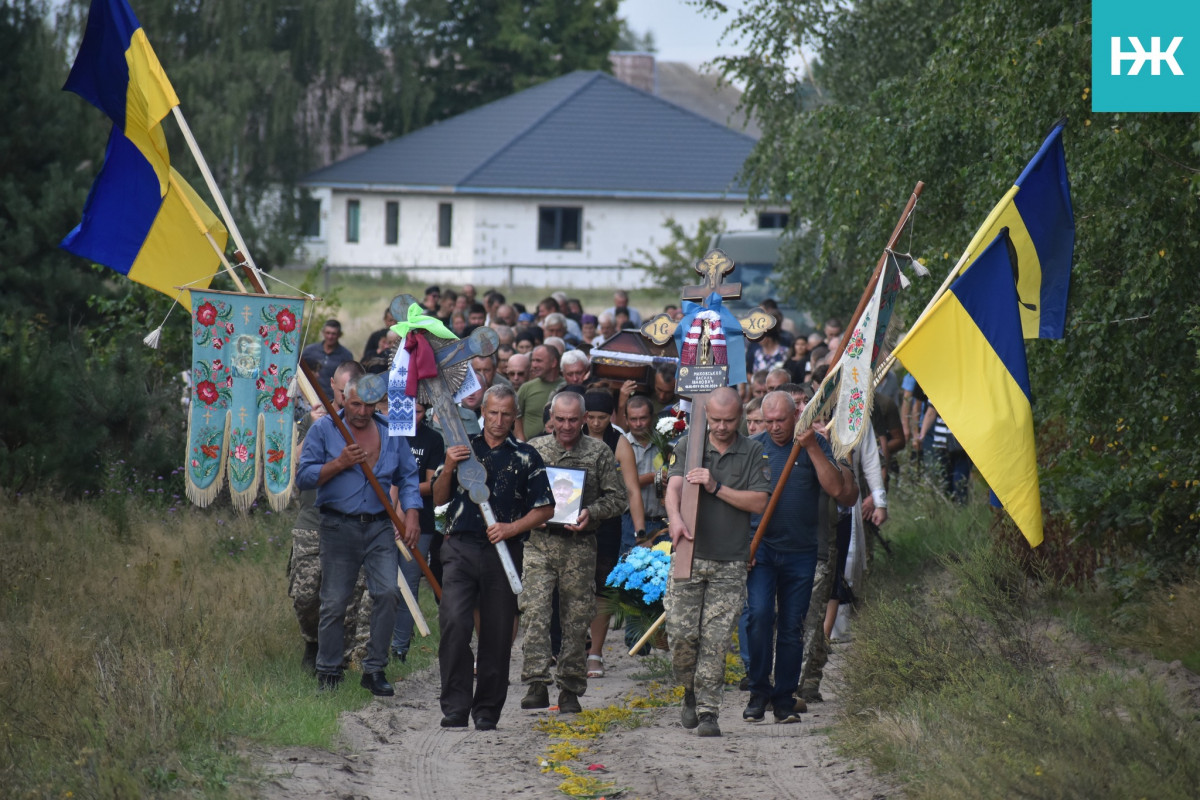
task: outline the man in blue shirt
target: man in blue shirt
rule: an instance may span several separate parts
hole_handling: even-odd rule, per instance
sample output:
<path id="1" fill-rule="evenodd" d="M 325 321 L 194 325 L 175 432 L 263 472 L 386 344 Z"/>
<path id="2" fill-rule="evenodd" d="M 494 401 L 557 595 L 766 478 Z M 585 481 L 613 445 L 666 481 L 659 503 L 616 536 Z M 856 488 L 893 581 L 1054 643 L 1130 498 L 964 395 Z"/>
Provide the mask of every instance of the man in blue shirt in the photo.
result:
<path id="1" fill-rule="evenodd" d="M 355 442 L 348 445 L 329 416 L 314 423 L 306 438 L 297 473 L 297 486 L 301 489 L 317 488 L 316 504 L 320 509 L 321 604 L 316 667 L 321 689 L 333 689 L 341 682 L 344 617 L 360 567 L 365 571 L 372 607 L 367 654 L 363 661 L 362 685 L 378 697 L 395 694 L 384 673 L 400 595 L 397 585 L 398 551 L 392 538 L 400 538 L 380 500 L 368 482 L 364 470 L 371 469 L 386 493 L 396 485 L 405 523 L 404 540 L 410 549 L 417 546 L 420 531 L 419 512 L 422 506 L 418 485 L 418 466 L 404 437 L 388 437 L 386 420 L 374 412 L 374 405 L 387 391 L 383 376 L 369 375 L 349 380 L 344 390 L 344 407 L 341 414 Z"/>
<path id="2" fill-rule="evenodd" d="M 762 721 L 768 701 L 772 704 L 776 722 L 795 722 L 800 719 L 792 697 L 797 688 L 803 657 L 803 623 L 810 599 L 818 549 L 818 504 L 821 490 L 840 498 L 847 494 L 847 482 L 825 437 L 810 428 L 799 437 L 803 447 L 756 552 L 747 582 L 748 608 L 747 630 L 751 697 L 742 717 L 750 722 Z M 769 461 L 772 487 L 776 487 L 792 450 L 798 411 L 792 396 L 781 390 L 766 394 L 761 405 L 766 430 L 750 438 L 760 442 Z M 757 529 L 761 515 L 752 516 L 751 529 Z"/>

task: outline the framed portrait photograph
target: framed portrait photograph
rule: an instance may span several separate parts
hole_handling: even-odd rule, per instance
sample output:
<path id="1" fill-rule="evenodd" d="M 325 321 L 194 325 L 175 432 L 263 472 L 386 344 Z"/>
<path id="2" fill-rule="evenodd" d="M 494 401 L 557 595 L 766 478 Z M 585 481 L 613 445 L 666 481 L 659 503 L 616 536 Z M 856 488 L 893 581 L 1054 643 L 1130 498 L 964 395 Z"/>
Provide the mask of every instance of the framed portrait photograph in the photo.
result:
<path id="1" fill-rule="evenodd" d="M 551 467 L 547 466 L 546 470 L 555 501 L 554 516 L 549 520 L 549 524 L 572 525 L 577 524 L 582 504 L 582 497 L 586 476 L 586 470 L 573 468 Z"/>

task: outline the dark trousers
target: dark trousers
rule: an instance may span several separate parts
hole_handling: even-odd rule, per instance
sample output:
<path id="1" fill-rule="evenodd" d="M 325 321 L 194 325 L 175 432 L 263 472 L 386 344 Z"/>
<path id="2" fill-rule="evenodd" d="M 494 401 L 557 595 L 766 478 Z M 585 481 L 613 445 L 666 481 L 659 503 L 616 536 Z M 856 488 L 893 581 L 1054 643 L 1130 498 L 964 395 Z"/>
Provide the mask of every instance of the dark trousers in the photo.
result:
<path id="1" fill-rule="evenodd" d="M 790 708 L 791 697 L 798 687 L 803 655 L 803 625 L 810 601 L 816 564 L 816 551 L 802 552 L 780 552 L 764 542 L 756 552 L 756 563 L 749 573 L 747 581 L 746 647 L 749 655 L 748 671 L 751 693 L 769 698 L 777 710 Z"/>
<path id="2" fill-rule="evenodd" d="M 442 598 L 439 610 L 440 635 L 439 656 L 441 679 L 440 705 L 444 716 L 464 717 L 469 713 L 475 721 L 498 721 L 508 693 L 513 625 L 517 609 L 517 598 L 509 585 L 494 545 L 479 537 L 456 534 L 444 538 L 441 549 L 443 569 Z M 470 644 L 474 626 L 473 613 L 478 608 L 480 616 L 477 658 L 472 655 Z M 507 545 L 519 574 L 522 561 L 522 544 L 509 540 Z"/>
<path id="3" fill-rule="evenodd" d="M 321 601 L 318 640 L 317 671 L 327 674 L 340 674 L 342 670 L 345 617 L 360 569 L 364 571 L 372 606 L 370 618 L 370 634 L 362 667 L 364 673 L 383 671 L 388 663 L 388 647 L 401 597 L 397 584 L 399 554 L 395 543 L 392 523 L 387 519 L 366 523 L 353 519 L 326 514 L 322 516 L 320 529 Z"/>

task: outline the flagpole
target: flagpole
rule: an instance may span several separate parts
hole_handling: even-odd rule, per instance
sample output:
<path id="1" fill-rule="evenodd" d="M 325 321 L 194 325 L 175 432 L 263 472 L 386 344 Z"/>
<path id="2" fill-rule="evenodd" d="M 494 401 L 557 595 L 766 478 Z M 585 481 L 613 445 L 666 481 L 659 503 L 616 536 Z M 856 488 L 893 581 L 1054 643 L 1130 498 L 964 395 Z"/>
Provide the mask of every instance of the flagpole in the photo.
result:
<path id="1" fill-rule="evenodd" d="M 190 149 L 221 212 L 228 230 L 235 240 L 241 254 L 247 261 L 246 268 L 255 293 L 266 294 L 266 289 L 261 279 L 261 274 L 254 264 L 221 193 L 178 105 L 172 108 Z M 246 294 L 251 294 L 225 255 L 224 250 L 207 229 L 198 213 L 172 175 L 170 180 L 181 201 L 218 256 L 223 266 L 240 292 Z M 318 397 L 304 372 L 297 372 L 297 385 L 311 407 L 318 403 Z"/>
<path id="2" fill-rule="evenodd" d="M 188 212 L 197 228 L 205 237 L 217 255 L 224 268 L 240 292 L 249 293 L 234 269 L 225 256 L 223 248 L 217 243 L 183 189 L 173 171 L 169 174 L 169 182 L 172 188 L 176 193 L 180 201 Z"/>
<path id="3" fill-rule="evenodd" d="M 257 275 L 258 269 L 252 258 L 220 190 L 185 118 L 179 105 L 174 105 L 171 110 L 178 124 L 193 156 L 217 205 L 223 219 L 234 241 L 237 248 L 244 256 L 253 272 Z"/>
<path id="4" fill-rule="evenodd" d="M 928 314 L 934 305 L 946 292 L 968 260 L 982 242 L 986 232 L 990 230 L 1006 206 L 1010 204 L 1018 188 L 1014 185 L 995 206 L 973 236 L 968 245 L 941 285 L 928 302 L 926 306 L 909 327 L 905 334 L 875 371 L 876 376 L 884 376 L 896 360 L 894 353 L 896 348 L 907 336 L 917 322 Z"/>
<path id="5" fill-rule="evenodd" d="M 853 331 L 875 291 L 876 286 L 887 262 L 888 252 L 895 248 L 923 190 L 925 183 L 918 181 L 863 293 L 849 325 L 844 331 Z M 749 560 L 753 562 L 757 550 L 765 533 L 768 524 L 782 496 L 782 491 L 803 448 L 800 439 L 803 431 L 797 423 L 793 448 L 773 491 L 767 507 L 763 513 L 751 543 Z M 843 335 L 837 356 L 832 363 L 837 364 L 844 353 L 850 339 L 849 335 Z M 832 369 L 822 384 L 822 387 L 832 378 Z"/>

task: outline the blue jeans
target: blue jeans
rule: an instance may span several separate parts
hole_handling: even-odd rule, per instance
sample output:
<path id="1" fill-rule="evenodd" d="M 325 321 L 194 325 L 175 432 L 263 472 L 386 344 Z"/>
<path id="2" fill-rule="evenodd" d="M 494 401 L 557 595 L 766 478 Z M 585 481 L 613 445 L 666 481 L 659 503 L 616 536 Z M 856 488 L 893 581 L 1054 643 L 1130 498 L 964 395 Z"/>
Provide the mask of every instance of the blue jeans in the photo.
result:
<path id="1" fill-rule="evenodd" d="M 397 610 L 391 643 L 392 648 L 405 656 L 409 650 L 414 626 L 413 616 L 405 603 L 401 601 Z M 410 589 L 414 597 L 418 597 L 418 588 L 422 573 L 415 557 L 410 561 L 399 560 L 399 570 Z M 434 533 L 422 533 L 419 538 L 418 549 L 428 563 Z"/>
<path id="2" fill-rule="evenodd" d="M 756 562 L 747 579 L 747 614 L 746 637 L 749 653 L 748 673 L 751 694 L 769 698 L 778 710 L 790 708 L 791 696 L 797 690 L 803 657 L 803 624 L 810 600 L 817 558 L 816 551 L 802 552 L 779 552 L 763 541 L 756 553 Z"/>
<path id="3" fill-rule="evenodd" d="M 392 523 L 387 519 L 364 523 L 354 519 L 325 514 L 320 520 L 320 556 L 322 572 L 320 618 L 318 634 L 317 672 L 336 676 L 342 672 L 344 619 L 360 569 L 364 571 L 372 605 L 367 653 L 362 664 L 364 674 L 383 671 L 388 661 L 388 646 L 401 596 L 396 584 L 399 553 L 395 544 Z"/>

